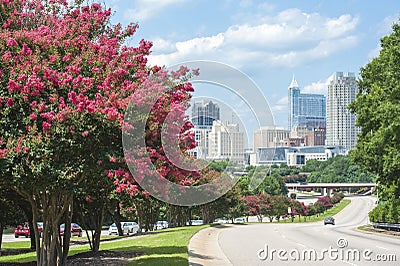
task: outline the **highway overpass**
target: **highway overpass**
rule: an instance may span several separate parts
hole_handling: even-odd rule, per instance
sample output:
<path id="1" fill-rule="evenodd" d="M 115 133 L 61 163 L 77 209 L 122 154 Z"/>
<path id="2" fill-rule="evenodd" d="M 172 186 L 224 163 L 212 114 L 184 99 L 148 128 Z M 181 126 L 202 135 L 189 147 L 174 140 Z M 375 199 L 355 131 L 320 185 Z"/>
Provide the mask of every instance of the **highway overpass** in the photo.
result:
<path id="1" fill-rule="evenodd" d="M 322 193 L 320 194 L 330 196 L 332 193 L 333 189 L 337 189 L 356 188 L 369 188 L 373 190 L 377 185 L 376 183 L 286 183 L 287 188 L 290 189 L 294 190 L 307 189 L 321 189 Z"/>

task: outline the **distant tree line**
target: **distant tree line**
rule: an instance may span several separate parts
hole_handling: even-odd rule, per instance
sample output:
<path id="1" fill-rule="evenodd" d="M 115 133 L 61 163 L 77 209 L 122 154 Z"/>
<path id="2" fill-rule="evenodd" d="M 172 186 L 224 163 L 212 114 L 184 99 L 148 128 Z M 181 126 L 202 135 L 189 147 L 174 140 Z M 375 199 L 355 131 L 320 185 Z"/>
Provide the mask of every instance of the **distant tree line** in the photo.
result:
<path id="1" fill-rule="evenodd" d="M 302 172 L 307 172 L 311 174 L 307 177 L 307 182 L 314 183 L 364 183 L 375 182 L 377 177 L 376 174 L 370 173 L 362 169 L 357 165 L 352 162 L 349 156 L 336 156 L 329 159 L 325 161 L 309 160 L 306 165 L 302 167 Z"/>

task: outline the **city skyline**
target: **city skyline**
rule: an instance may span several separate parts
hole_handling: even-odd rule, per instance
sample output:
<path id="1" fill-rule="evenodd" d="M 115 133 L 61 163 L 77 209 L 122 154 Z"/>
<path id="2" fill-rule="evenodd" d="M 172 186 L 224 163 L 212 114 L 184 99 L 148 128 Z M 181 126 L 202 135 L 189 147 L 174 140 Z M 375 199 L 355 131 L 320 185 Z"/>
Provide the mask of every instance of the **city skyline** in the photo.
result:
<path id="1" fill-rule="evenodd" d="M 300 89 L 300 87 L 297 82 L 294 75 L 292 81 L 288 89 L 288 129 L 291 130 L 295 126 L 305 126 L 311 128 L 326 128 L 326 97 L 322 94 L 317 94 L 303 93 Z"/>
<path id="2" fill-rule="evenodd" d="M 287 110 L 288 106 L 287 87 L 294 73 L 304 93 L 321 93 L 327 96 L 327 89 L 332 73 L 336 71 L 352 71 L 358 76 L 359 69 L 380 53 L 380 38 L 391 32 L 391 24 L 399 18 L 400 2 L 387 0 L 379 1 L 369 1 L 355 0 L 338 3 L 329 1 L 307 1 L 299 2 L 271 0 L 267 2 L 246 0 L 238 1 L 209 1 L 169 0 L 160 2 L 149 0 L 124 1 L 120 0 L 107 0 L 104 2 L 116 12 L 111 22 L 126 25 L 130 22 L 138 22 L 140 26 L 134 38 L 130 39 L 127 45 L 134 45 L 143 38 L 153 42 L 152 53 L 149 57 L 149 63 L 169 66 L 191 60 L 208 60 L 226 63 L 246 73 L 260 88 L 270 104 L 277 125 L 287 127 Z M 237 105 L 236 112 L 242 113 L 250 132 L 260 127 L 254 123 L 250 124 L 245 105 Z M 202 86 L 195 85 L 195 96 L 208 96 Z M 220 97 L 214 88 L 210 93 L 228 101 L 229 97 Z"/>

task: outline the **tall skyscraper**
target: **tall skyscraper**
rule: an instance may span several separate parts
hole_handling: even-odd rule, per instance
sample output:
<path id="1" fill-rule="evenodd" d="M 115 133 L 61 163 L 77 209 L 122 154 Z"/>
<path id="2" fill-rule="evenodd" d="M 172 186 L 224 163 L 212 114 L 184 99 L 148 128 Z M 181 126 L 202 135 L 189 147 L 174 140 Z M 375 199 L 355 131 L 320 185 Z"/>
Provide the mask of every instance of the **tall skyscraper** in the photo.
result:
<path id="1" fill-rule="evenodd" d="M 316 94 L 305 94 L 300 92 L 300 88 L 297 82 L 293 76 L 292 81 L 288 89 L 288 108 L 289 112 L 288 119 L 288 129 L 291 130 L 295 126 L 305 126 L 308 128 L 326 128 L 326 99 L 324 95 Z"/>
<path id="2" fill-rule="evenodd" d="M 220 119 L 220 110 L 218 104 L 214 103 L 211 101 L 202 100 L 193 102 L 192 109 L 192 113 L 191 120 L 194 126 L 192 130 L 195 134 L 195 139 L 197 143 L 197 147 L 187 152 L 191 155 L 196 158 L 206 159 L 208 155 L 209 135 L 212 129 L 213 122 Z"/>
<path id="3" fill-rule="evenodd" d="M 220 111 L 219 106 L 211 101 L 207 101 L 203 100 L 201 101 L 196 101 L 193 103 L 192 110 L 192 117 L 191 117 L 193 125 L 202 128 L 206 127 L 210 127 L 211 128 L 213 124 L 213 121 L 218 120 L 220 120 Z"/>
<path id="4" fill-rule="evenodd" d="M 333 75 L 333 79 L 328 86 L 327 109 L 327 114 L 326 145 L 336 145 L 343 146 L 347 151 L 351 149 L 355 146 L 356 141 L 359 130 L 356 126 L 356 116 L 349 111 L 347 107 L 355 99 L 358 92 L 358 89 L 356 81 L 355 74 L 350 72 L 335 72 Z"/>

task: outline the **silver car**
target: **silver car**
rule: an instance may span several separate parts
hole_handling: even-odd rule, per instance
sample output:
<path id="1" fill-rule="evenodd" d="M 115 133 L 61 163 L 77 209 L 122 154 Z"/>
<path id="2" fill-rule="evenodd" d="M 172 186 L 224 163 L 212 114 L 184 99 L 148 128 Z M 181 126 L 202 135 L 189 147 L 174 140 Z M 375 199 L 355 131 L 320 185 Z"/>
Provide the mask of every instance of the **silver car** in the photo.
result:
<path id="1" fill-rule="evenodd" d="M 121 227 L 124 235 L 136 234 L 138 231 L 139 227 L 137 223 L 135 222 L 121 222 Z M 115 223 L 114 223 L 109 227 L 108 232 L 109 235 L 115 234 L 118 235 L 118 229 Z"/>

